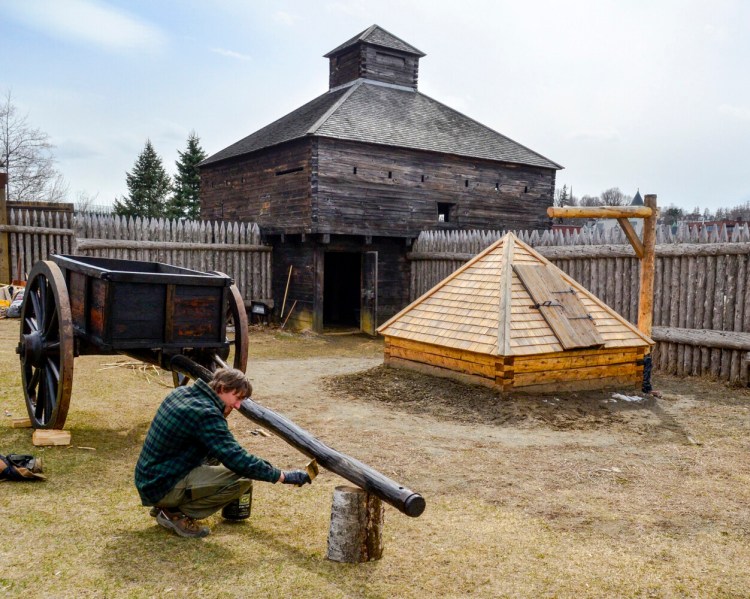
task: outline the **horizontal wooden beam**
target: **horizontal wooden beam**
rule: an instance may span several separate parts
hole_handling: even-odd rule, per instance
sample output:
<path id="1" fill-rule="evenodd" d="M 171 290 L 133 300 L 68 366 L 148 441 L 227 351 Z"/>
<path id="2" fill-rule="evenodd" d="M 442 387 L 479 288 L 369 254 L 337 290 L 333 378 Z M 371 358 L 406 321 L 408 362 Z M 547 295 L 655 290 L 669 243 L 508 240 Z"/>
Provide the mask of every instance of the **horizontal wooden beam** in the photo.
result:
<path id="1" fill-rule="evenodd" d="M 658 327 L 653 327 L 651 336 L 656 341 L 722 349 L 745 351 L 750 351 L 750 333 L 728 331 Z"/>
<path id="2" fill-rule="evenodd" d="M 647 218 L 652 216 L 653 212 L 652 208 L 645 206 L 606 206 L 592 207 L 570 206 L 568 207 L 549 207 L 546 212 L 550 218 Z"/>
<path id="3" fill-rule="evenodd" d="M 181 242 L 171 242 L 136 240 L 113 240 L 76 238 L 76 251 L 99 249 L 144 249 L 167 250 L 202 250 L 209 249 L 213 251 L 251 251 L 272 252 L 271 246 L 244 244 L 216 244 Z"/>
<path id="4" fill-rule="evenodd" d="M 15 233 L 36 234 L 66 235 L 71 236 L 75 234 L 74 229 L 61 228 L 15 225 L 0 225 L 0 232 Z"/>
<path id="5" fill-rule="evenodd" d="M 637 257 L 632 247 L 624 244 L 609 245 L 538 246 L 533 249 L 549 259 L 619 258 L 628 258 Z M 689 244 L 685 243 L 675 244 L 664 244 L 656 246 L 656 257 L 663 257 L 736 255 L 750 255 L 750 242 L 727 242 L 725 243 Z M 457 252 L 409 252 L 406 258 L 410 260 L 446 260 L 467 261 L 473 258 L 477 254 Z"/>

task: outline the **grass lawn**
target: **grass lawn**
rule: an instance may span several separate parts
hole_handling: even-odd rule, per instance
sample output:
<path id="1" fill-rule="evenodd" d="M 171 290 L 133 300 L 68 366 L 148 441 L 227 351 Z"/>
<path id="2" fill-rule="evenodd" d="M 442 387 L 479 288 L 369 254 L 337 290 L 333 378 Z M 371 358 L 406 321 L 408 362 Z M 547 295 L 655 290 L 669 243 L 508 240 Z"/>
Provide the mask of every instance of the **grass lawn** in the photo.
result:
<path id="1" fill-rule="evenodd" d="M 65 428 L 73 433 L 70 447 L 35 448 L 31 443 L 31 429 L 11 429 L 9 420 L 26 415 L 15 348 L 19 321 L 0 319 L 0 453 L 30 453 L 43 457 L 47 482 L 0 484 L 0 597 L 468 597 L 750 597 L 750 393 L 700 381 L 659 378 L 655 387 L 665 389 L 664 400 L 636 406 L 619 405 L 602 396 L 494 400 L 482 391 L 406 374 L 381 372 L 382 343 L 360 337 L 317 337 L 253 329 L 249 368 L 258 402 L 285 414 L 329 444 L 423 494 L 428 506 L 421 518 L 408 518 L 387 505 L 383 559 L 365 564 L 338 564 L 325 559 L 332 492 L 344 480 L 324 470 L 312 485 L 300 489 L 262 483 L 255 486 L 251 519 L 229 524 L 217 516 L 207 519 L 213 533 L 203 540 L 182 539 L 160 528 L 140 505 L 131 475 L 150 420 L 172 383 L 170 374 L 117 363 L 130 360 L 119 356 L 77 357 L 71 406 Z M 278 438 L 251 434 L 258 426 L 235 413 L 229 420 L 237 437 L 248 449 L 282 468 L 302 467 L 307 459 Z M 492 419 L 492 400 L 503 418 Z"/>

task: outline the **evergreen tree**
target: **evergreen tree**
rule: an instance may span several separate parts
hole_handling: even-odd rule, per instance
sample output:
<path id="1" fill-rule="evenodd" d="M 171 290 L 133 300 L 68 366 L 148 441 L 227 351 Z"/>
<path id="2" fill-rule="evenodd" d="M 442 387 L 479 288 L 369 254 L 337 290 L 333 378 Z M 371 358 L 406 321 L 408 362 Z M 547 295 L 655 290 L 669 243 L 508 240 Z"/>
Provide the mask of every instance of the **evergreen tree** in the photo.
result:
<path id="1" fill-rule="evenodd" d="M 131 172 L 126 173 L 127 185 L 129 192 L 128 197 L 123 197 L 115 201 L 114 208 L 115 213 L 124 216 L 158 218 L 164 216 L 167 197 L 171 189 L 171 180 L 164 168 L 161 157 L 156 153 L 150 141 L 147 140 L 145 147 L 137 159 Z"/>
<path id="2" fill-rule="evenodd" d="M 166 207 L 166 215 L 170 218 L 177 218 L 184 217 L 194 220 L 200 217 L 200 181 L 198 164 L 208 156 L 200 146 L 200 141 L 195 132 L 191 132 L 187 141 L 187 146 L 184 152 L 178 151 L 179 157 L 176 163 L 177 173 L 175 177 L 174 192 Z"/>

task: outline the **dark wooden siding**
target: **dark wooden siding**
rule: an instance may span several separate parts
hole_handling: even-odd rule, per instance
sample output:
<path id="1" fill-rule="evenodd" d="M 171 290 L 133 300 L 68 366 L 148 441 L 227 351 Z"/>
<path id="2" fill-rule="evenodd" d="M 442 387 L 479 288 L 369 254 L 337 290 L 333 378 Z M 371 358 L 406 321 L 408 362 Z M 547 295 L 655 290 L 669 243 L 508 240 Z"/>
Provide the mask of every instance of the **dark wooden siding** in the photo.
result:
<path id="1" fill-rule="evenodd" d="M 359 47 L 355 46 L 347 51 L 340 54 L 329 59 L 329 87 L 333 88 L 355 80 L 360 77 L 360 54 Z"/>
<path id="2" fill-rule="evenodd" d="M 410 247 L 401 238 L 374 238 L 369 245 L 363 237 L 353 236 L 332 236 L 329 243 L 322 243 L 308 238 L 303 242 L 299 236 L 286 236 L 283 242 L 279 236 L 274 236 L 271 240 L 274 250 L 273 292 L 277 315 L 280 314 L 289 273 L 289 267 L 293 267 L 286 304 L 285 316 L 295 301 L 297 302 L 288 324 L 295 328 L 310 328 L 315 326 L 316 317 L 322 325 L 323 304 L 324 258 L 326 252 L 355 252 L 378 251 L 378 323 L 384 322 L 408 304 L 410 268 L 405 256 Z M 336 276 L 335 272 L 326 276 Z"/>
<path id="3" fill-rule="evenodd" d="M 310 229 L 311 219 L 311 140 L 304 139 L 279 146 L 239 158 L 201 167 L 201 218 L 208 219 L 242 220 L 257 222 L 265 232 L 284 231 L 302 232 Z"/>
<path id="4" fill-rule="evenodd" d="M 418 80 L 418 57 L 393 50 L 362 45 L 362 61 L 361 76 L 373 80 L 416 88 Z"/>
<path id="5" fill-rule="evenodd" d="M 329 87 L 333 88 L 350 82 L 360 78 L 365 78 L 377 81 L 417 88 L 419 57 L 394 50 L 366 45 L 358 45 L 353 48 L 334 57 L 330 57 L 329 78 Z"/>
<path id="6" fill-rule="evenodd" d="M 548 228 L 550 223 L 545 211 L 552 203 L 555 181 L 555 170 L 455 157 L 448 155 L 320 138 L 317 151 L 317 192 L 313 200 L 317 221 L 317 231 L 325 233 L 352 233 L 365 235 L 414 236 L 425 229 L 493 229 Z M 449 222 L 438 223 L 438 204 L 452 204 Z"/>
<path id="7" fill-rule="evenodd" d="M 273 264 L 272 289 L 276 315 L 281 315 L 282 305 L 287 282 L 289 281 L 289 288 L 284 315 L 285 317 L 292 305 L 297 301 L 294 311 L 289 322 L 294 328 L 310 328 L 313 324 L 313 314 L 315 290 L 315 274 L 314 245 L 311 240 L 301 241 L 301 236 L 286 236 L 283 242 L 278 235 L 269 239 L 273 246 Z M 289 279 L 290 265 L 292 269 L 292 275 Z"/>

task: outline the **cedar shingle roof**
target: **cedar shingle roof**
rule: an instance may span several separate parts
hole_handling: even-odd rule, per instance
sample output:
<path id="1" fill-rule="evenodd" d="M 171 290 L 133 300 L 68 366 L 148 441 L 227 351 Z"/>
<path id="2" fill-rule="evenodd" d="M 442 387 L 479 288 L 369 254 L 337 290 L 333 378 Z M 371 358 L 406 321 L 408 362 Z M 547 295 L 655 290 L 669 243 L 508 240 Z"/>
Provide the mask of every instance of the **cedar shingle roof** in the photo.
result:
<path id="1" fill-rule="evenodd" d="M 377 329 L 379 333 L 388 336 L 496 356 L 518 356 L 560 352 L 564 350 L 558 337 L 538 308 L 534 308 L 534 301 L 513 266 L 518 265 L 542 265 L 553 270 L 572 288 L 586 311 L 591 317 L 597 333 L 604 342 L 603 348 L 634 347 L 646 347 L 653 344 L 652 340 L 583 287 L 510 232 Z"/>
<path id="2" fill-rule="evenodd" d="M 316 136 L 458 155 L 467 157 L 556 169 L 564 168 L 558 164 L 493 130 L 413 89 L 363 80 L 358 80 L 351 85 L 331 90 L 267 126 L 204 160 L 200 165 L 206 165 L 307 136 Z"/>
<path id="3" fill-rule="evenodd" d="M 324 57 L 328 58 L 333 56 L 345 49 L 351 46 L 361 42 L 367 43 L 404 52 L 422 57 L 426 55 L 425 54 L 377 25 L 372 26 L 345 42 L 328 53 Z"/>

